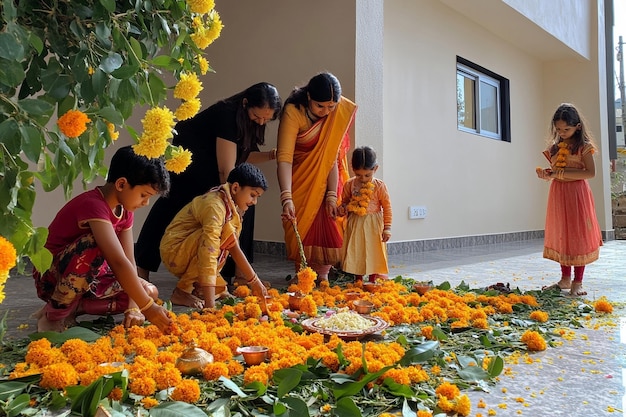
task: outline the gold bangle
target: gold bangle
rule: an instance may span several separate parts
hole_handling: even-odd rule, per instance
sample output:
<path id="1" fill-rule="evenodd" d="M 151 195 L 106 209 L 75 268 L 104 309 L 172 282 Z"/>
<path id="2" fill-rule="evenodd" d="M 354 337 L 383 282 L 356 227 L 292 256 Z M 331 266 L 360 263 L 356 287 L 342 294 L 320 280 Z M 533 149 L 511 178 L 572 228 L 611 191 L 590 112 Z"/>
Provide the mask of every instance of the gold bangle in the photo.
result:
<path id="1" fill-rule="evenodd" d="M 255 273 L 251 279 L 246 281 L 247 284 L 249 284 L 256 280 L 257 278 L 258 280 L 258 275 Z"/>
<path id="2" fill-rule="evenodd" d="M 290 202 L 292 202 L 292 199 L 290 198 L 286 199 L 285 198 L 282 202 L 282 206 L 283 208 Z"/>
<path id="3" fill-rule="evenodd" d="M 140 309 L 136 307 L 131 307 L 133 308 L 129 308 L 123 312 L 125 313 L 123 314 L 131 313 L 129 312 L 141 313 L 141 311 Z"/>
<path id="4" fill-rule="evenodd" d="M 269 159 L 271 160 L 275 160 L 277 156 L 277 150 L 278 149 L 274 148 L 269 152 Z"/>
<path id="5" fill-rule="evenodd" d="M 148 302 L 141 308 L 138 310 L 142 313 L 147 310 L 154 304 L 154 301 L 151 297 Z"/>

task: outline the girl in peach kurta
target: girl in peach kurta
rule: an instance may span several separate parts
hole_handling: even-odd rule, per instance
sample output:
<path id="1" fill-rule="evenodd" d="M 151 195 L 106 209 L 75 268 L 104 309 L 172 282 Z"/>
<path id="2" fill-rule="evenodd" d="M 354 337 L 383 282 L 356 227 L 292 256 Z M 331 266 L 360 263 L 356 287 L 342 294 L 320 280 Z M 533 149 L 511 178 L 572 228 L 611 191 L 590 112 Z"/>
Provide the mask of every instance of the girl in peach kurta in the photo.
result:
<path id="1" fill-rule="evenodd" d="M 385 182 L 373 177 L 378 168 L 376 154 L 372 148 L 366 146 L 358 148 L 353 151 L 351 164 L 355 176 L 348 180 L 344 186 L 342 194 L 342 203 L 339 209 L 340 215 L 346 215 L 343 246 L 342 271 L 355 275 L 358 280 L 365 275 L 369 275 L 369 279 L 372 283 L 378 278 L 385 278 L 388 273 L 388 265 L 386 243 L 391 236 L 392 211 L 390 199 Z"/>
<path id="2" fill-rule="evenodd" d="M 550 168 L 545 169 L 537 168 L 539 178 L 552 180 L 548 197 L 543 257 L 560 263 L 562 273 L 561 280 L 552 287 L 570 290 L 571 295 L 578 296 L 587 294 L 582 288 L 582 283 L 585 266 L 598 259 L 602 238 L 596 215 L 593 195 L 587 179 L 595 177 L 595 167 L 593 156 L 595 149 L 592 137 L 585 127 L 584 120 L 572 104 L 562 104 L 553 116 L 551 128 L 552 143 L 543 153 L 550 163 Z M 574 269 L 574 280 L 571 275 L 572 265 Z"/>

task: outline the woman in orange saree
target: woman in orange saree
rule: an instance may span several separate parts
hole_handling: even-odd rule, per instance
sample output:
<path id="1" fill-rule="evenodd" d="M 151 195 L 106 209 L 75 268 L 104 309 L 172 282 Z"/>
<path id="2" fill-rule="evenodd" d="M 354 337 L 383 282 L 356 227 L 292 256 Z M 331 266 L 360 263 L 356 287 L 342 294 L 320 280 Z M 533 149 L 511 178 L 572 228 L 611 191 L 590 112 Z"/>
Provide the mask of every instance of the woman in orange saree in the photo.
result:
<path id="1" fill-rule="evenodd" d="M 320 280 L 327 280 L 330 268 L 341 260 L 342 234 L 336 218 L 337 212 L 337 196 L 341 194 L 342 185 L 348 178 L 347 152 L 350 146 L 348 132 L 353 121 L 357 106 L 341 94 L 341 87 L 337 77 L 325 71 L 311 78 L 307 85 L 295 89 L 285 102 L 280 120 L 277 149 L 278 177 L 281 193 L 282 215 L 288 259 L 296 261 L 296 272 L 301 264 L 297 239 L 292 222 L 297 221 L 297 227 L 303 243 L 306 260 L 311 268 L 317 273 Z"/>

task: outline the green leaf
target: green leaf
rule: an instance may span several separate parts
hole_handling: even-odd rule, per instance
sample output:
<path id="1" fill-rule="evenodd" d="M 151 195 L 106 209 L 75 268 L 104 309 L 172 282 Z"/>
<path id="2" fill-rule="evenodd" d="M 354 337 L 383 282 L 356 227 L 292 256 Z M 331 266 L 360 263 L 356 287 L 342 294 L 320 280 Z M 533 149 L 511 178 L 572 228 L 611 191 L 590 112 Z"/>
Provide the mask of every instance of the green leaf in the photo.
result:
<path id="1" fill-rule="evenodd" d="M 14 417 L 20 415 L 21 411 L 28 407 L 30 402 L 30 396 L 27 393 L 21 394 L 4 407 L 5 412 L 7 417 Z"/>
<path id="2" fill-rule="evenodd" d="M 23 69 L 20 63 L 16 61 L 0 58 L 0 84 L 10 87 L 14 88 L 19 86 L 25 78 L 26 74 Z"/>
<path id="3" fill-rule="evenodd" d="M 463 380 L 472 382 L 484 380 L 490 380 L 490 375 L 478 366 L 469 366 L 469 367 L 458 370 L 458 374 Z"/>
<path id="4" fill-rule="evenodd" d="M 284 397 L 281 401 L 288 405 L 289 411 L 289 417 L 311 417 L 306 403 L 302 399 L 294 397 Z"/>
<path id="5" fill-rule="evenodd" d="M 433 357 L 437 348 L 439 347 L 439 343 L 436 341 L 427 341 L 407 351 L 403 357 L 400 362 L 404 367 L 411 364 L 424 362 Z"/>
<path id="6" fill-rule="evenodd" d="M 17 14 L 17 8 L 16 8 L 13 0 L 2 0 L 2 6 L 0 9 L 4 21 L 9 22 L 7 21 L 12 21 L 16 18 Z"/>
<path id="7" fill-rule="evenodd" d="M 21 135 L 20 137 L 17 123 L 14 119 L 10 118 L 0 123 L 0 143 L 4 144 L 11 155 L 18 155 L 21 151 Z"/>
<path id="8" fill-rule="evenodd" d="M 38 99 L 24 99 L 18 101 L 18 105 L 27 113 L 32 116 L 46 116 L 50 117 L 54 110 L 54 106 L 46 101 Z"/>
<path id="9" fill-rule="evenodd" d="M 183 402 L 164 402 L 150 409 L 150 417 L 207 417 L 207 414 L 201 409 L 194 405 Z"/>
<path id="10" fill-rule="evenodd" d="M 99 68 L 106 73 L 111 73 L 120 67 L 123 63 L 123 59 L 120 54 L 114 52 L 111 53 L 105 58 L 100 62 Z"/>
<path id="11" fill-rule="evenodd" d="M 336 405 L 334 412 L 337 417 L 360 417 L 362 416 L 360 408 L 355 404 L 352 398 L 347 398 L 345 397 L 337 400 Z"/>
<path id="12" fill-rule="evenodd" d="M 29 258 L 34 266 L 37 270 L 42 272 L 47 271 L 50 267 L 52 263 L 53 257 L 51 253 L 48 249 L 43 248 L 42 250 L 34 251 L 29 253 Z"/>
<path id="13" fill-rule="evenodd" d="M 248 395 L 244 393 L 238 385 L 231 380 L 223 376 L 222 376 L 217 380 L 220 382 L 227 388 L 234 392 L 236 394 L 240 397 L 244 398 Z"/>
<path id="14" fill-rule="evenodd" d="M 279 416 L 284 414 L 288 411 L 287 406 L 283 403 L 281 402 L 277 402 L 273 404 L 272 410 L 274 415 Z"/>
<path id="15" fill-rule="evenodd" d="M 121 115 L 117 110 L 117 109 L 112 106 L 107 106 L 99 110 L 96 114 L 105 120 L 118 126 L 124 123 L 124 119 Z"/>
<path id="16" fill-rule="evenodd" d="M 82 327 L 76 326 L 68 329 L 63 332 L 37 332 L 28 336 L 32 340 L 38 340 L 42 338 L 46 338 L 53 344 L 60 345 L 68 340 L 76 338 L 89 342 L 94 342 L 102 336 Z"/>
<path id="17" fill-rule="evenodd" d="M 28 386 L 28 384 L 24 382 L 6 381 L 8 382 L 0 382 L 0 401 L 4 401 L 8 400 L 12 396 L 18 395 L 24 391 Z"/>
<path id="18" fill-rule="evenodd" d="M 489 375 L 493 378 L 494 378 L 500 375 L 503 370 L 504 366 L 504 362 L 503 358 L 499 356 L 496 356 L 491 358 L 487 371 Z"/>
<path id="19" fill-rule="evenodd" d="M 169 55 L 161 55 L 156 57 L 150 61 L 150 64 L 155 66 L 160 67 L 167 69 L 174 68 L 181 64 L 180 63 Z"/>
<path id="20" fill-rule="evenodd" d="M 383 382 L 383 389 L 388 392 L 397 397 L 413 398 L 415 396 L 415 392 L 408 386 L 397 382 L 391 378 L 385 378 Z"/>
<path id="21" fill-rule="evenodd" d="M 112 72 L 111 73 L 112 76 L 118 79 L 128 79 L 134 76 L 139 72 L 140 68 L 138 65 L 122 65 L 121 67 Z"/>
<path id="22" fill-rule="evenodd" d="M 24 59 L 24 55 L 25 51 L 23 46 L 13 34 L 5 32 L 0 32 L 0 57 L 5 58 L 9 60 L 13 60 L 20 61 Z"/>
<path id="23" fill-rule="evenodd" d="M 277 390 L 277 394 L 278 398 L 281 398 L 287 394 L 292 390 L 297 387 L 301 380 L 303 372 L 299 370 L 291 368 L 287 368 L 285 369 L 281 369 L 274 372 L 274 378 L 278 385 Z"/>
<path id="24" fill-rule="evenodd" d="M 23 125 L 18 128 L 22 137 L 22 149 L 29 160 L 34 163 L 38 163 L 42 151 L 43 141 L 43 136 L 42 131 L 32 126 L 28 125 Z"/>

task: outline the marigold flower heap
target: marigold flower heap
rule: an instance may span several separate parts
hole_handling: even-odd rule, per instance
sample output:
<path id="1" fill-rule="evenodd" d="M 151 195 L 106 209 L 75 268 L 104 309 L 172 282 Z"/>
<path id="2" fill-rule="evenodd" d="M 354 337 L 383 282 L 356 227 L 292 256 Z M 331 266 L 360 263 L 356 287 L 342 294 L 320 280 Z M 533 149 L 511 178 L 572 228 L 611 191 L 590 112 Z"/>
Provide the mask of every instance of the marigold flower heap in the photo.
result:
<path id="1" fill-rule="evenodd" d="M 69 110 L 63 115 L 58 119 L 57 124 L 59 128 L 60 132 L 69 138 L 76 138 L 83 134 L 87 129 L 87 124 L 91 121 L 87 115 L 81 111 L 77 110 Z"/>

